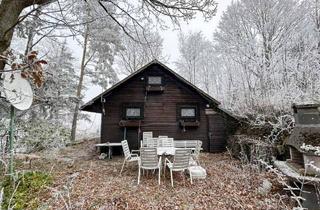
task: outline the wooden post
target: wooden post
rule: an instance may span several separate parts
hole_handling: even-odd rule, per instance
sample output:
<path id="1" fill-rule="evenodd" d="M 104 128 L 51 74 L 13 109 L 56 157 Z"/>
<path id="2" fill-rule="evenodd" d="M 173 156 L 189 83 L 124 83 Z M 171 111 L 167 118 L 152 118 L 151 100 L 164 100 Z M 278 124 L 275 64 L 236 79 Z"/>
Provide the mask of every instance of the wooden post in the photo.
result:
<path id="1" fill-rule="evenodd" d="M 14 132 L 15 127 L 14 123 L 15 119 L 15 109 L 11 104 L 10 111 L 10 120 L 9 137 L 9 150 L 10 154 L 9 167 L 9 173 L 12 178 L 14 171 L 13 163 L 14 159 L 13 152 L 13 148 Z"/>

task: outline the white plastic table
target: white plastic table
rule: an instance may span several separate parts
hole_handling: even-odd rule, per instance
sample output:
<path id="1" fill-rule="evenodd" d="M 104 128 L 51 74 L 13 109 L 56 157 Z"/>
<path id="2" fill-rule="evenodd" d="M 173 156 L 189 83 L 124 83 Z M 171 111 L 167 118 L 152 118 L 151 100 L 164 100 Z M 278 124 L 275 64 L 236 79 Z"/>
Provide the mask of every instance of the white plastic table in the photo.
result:
<path id="1" fill-rule="evenodd" d="M 106 142 L 108 143 L 103 143 L 95 144 L 96 147 L 100 147 L 107 146 L 108 148 L 108 158 L 111 159 L 112 159 L 112 147 L 121 146 L 123 145 L 120 143 L 114 143 Z"/>
<path id="2" fill-rule="evenodd" d="M 165 160 L 164 156 L 173 155 L 175 155 L 175 152 L 177 148 L 173 147 L 157 147 L 157 154 L 158 156 L 162 156 L 162 163 L 165 169 L 166 165 L 164 164 L 166 163 Z"/>
<path id="3" fill-rule="evenodd" d="M 174 147 L 157 147 L 157 153 L 159 156 L 166 155 L 174 155 L 176 150 L 176 148 Z"/>

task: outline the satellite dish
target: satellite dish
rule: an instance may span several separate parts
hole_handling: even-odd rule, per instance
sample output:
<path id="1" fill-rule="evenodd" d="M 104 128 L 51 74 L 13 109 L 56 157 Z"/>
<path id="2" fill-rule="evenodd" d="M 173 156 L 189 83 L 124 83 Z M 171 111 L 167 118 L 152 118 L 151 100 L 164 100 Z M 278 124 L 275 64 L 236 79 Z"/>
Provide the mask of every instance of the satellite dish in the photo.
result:
<path id="1" fill-rule="evenodd" d="M 11 103 L 11 105 L 20 110 L 24 110 L 28 109 L 32 105 L 33 99 L 33 92 L 30 84 L 27 79 L 22 78 L 20 73 L 15 73 L 13 74 L 9 73 L 11 74 L 6 74 L 4 77 L 3 86 L 6 99 Z"/>

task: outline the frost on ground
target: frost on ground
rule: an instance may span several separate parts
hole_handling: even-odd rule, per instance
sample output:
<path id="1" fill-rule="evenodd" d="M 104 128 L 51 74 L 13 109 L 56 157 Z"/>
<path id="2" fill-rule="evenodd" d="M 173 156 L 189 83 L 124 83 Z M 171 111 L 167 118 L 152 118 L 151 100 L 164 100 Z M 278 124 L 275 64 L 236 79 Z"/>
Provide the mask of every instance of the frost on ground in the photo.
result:
<path id="1" fill-rule="evenodd" d="M 50 158 L 38 159 L 32 163 L 31 170 L 40 170 L 51 171 L 54 181 L 47 191 L 40 196 L 43 208 L 55 209 L 59 209 L 63 208 L 68 209 L 284 209 L 289 208 L 289 198 L 285 195 L 281 194 L 281 186 L 278 185 L 273 175 L 266 172 L 259 173 L 253 170 L 241 167 L 239 161 L 232 159 L 227 153 L 221 154 L 214 154 L 204 153 L 200 156 L 202 165 L 207 171 L 208 177 L 204 180 L 195 180 L 193 185 L 191 185 L 188 178 L 183 176 L 179 173 L 174 174 L 174 181 L 175 187 L 171 188 L 169 173 L 166 173 L 166 177 L 161 176 L 161 185 L 158 187 L 156 174 L 149 173 L 143 176 L 141 184 L 137 186 L 137 165 L 134 163 L 128 164 L 122 176 L 119 176 L 123 157 L 115 157 L 111 160 L 99 160 L 97 152 L 94 149 L 93 142 L 88 142 L 65 148 L 55 153 L 59 157 L 57 160 Z M 259 187 L 263 186 L 265 179 L 271 182 L 273 187 L 268 193 L 264 194 L 259 193 Z M 46 156 L 49 153 L 44 153 L 40 155 Z"/>

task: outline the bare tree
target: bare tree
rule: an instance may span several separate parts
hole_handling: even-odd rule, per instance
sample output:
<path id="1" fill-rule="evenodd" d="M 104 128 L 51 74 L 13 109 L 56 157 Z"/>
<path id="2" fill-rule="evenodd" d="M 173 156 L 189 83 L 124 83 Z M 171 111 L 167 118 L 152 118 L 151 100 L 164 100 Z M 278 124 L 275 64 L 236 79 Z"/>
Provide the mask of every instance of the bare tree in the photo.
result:
<path id="1" fill-rule="evenodd" d="M 2 0 L 0 4 L 0 54 L 3 54 L 6 49 L 10 46 L 12 39 L 14 31 L 14 28 L 22 21 L 31 13 L 36 9 L 31 10 L 29 13 L 24 15 L 25 16 L 20 16 L 21 12 L 26 8 L 30 6 L 40 5 L 44 5 L 49 3 L 53 1 L 54 0 Z M 4 69 L 5 62 L 4 61 L 0 59 L 0 71 Z"/>
<path id="2" fill-rule="evenodd" d="M 163 40 L 158 32 L 152 32 L 152 30 L 148 30 L 144 35 L 139 35 L 145 39 L 140 42 L 138 42 L 132 39 L 123 33 L 121 38 L 122 48 L 119 52 L 116 58 L 116 62 L 118 66 L 119 72 L 128 75 L 132 73 L 147 63 L 154 59 L 162 60 L 162 61 L 167 59 L 162 55 L 162 44 Z M 139 36 L 135 36 L 136 39 L 139 39 Z"/>
<path id="3" fill-rule="evenodd" d="M 126 35 L 137 42 L 146 44 L 150 48 L 151 44 L 146 38 L 146 31 L 144 26 L 152 27 L 157 24 L 161 27 L 167 27 L 164 23 L 164 18 L 170 18 L 174 24 L 178 25 L 180 20 L 191 20 L 196 14 L 201 13 L 207 19 L 213 17 L 216 12 L 217 5 L 214 0 L 172 1 L 142 0 L 133 3 L 129 1 L 113 1 L 99 0 L 89 1 L 84 0 L 89 6 L 78 13 L 84 13 L 88 8 L 92 13 L 97 12 L 101 15 L 103 11 L 104 16 L 108 18 L 108 22 L 112 22 L 118 26 Z M 32 15 L 33 19 L 50 25 L 51 24 L 57 28 L 48 29 L 48 26 L 37 28 L 38 31 L 44 32 L 42 37 L 40 36 L 38 40 L 34 40 L 35 34 L 35 26 L 30 27 L 27 36 L 29 37 L 26 51 L 28 51 L 44 37 L 51 38 L 52 36 L 50 33 L 58 28 L 65 27 L 74 27 L 71 35 L 75 36 L 75 32 L 81 33 L 84 25 L 88 24 L 88 21 L 73 23 L 67 20 L 68 14 L 64 14 L 61 5 L 61 1 L 53 0 L 2 0 L 0 4 L 0 54 L 4 54 L 10 45 L 13 37 L 14 29 L 27 18 Z M 96 72 L 102 69 L 111 69 L 113 58 L 103 59 L 103 51 L 96 51 L 87 57 L 87 47 L 83 55 L 80 79 L 78 87 L 77 96 L 81 95 L 82 84 L 84 75 L 84 70 L 88 65 L 90 61 L 95 60 L 103 64 L 95 67 Z M 58 11 L 61 10 L 61 19 L 57 19 L 48 12 L 42 12 L 43 6 L 53 2 L 57 2 Z M 0 71 L 4 71 L 5 61 L 1 59 L 0 64 Z M 87 40 L 90 46 L 90 35 Z M 116 51 L 118 49 L 112 49 L 108 52 Z M 76 107 L 78 113 L 79 104 Z M 90 21 L 95 21 L 94 17 Z M 89 33 L 92 30 L 88 28 Z M 65 37 L 64 34 L 59 36 Z M 47 19 L 42 17 L 48 17 Z"/>
<path id="4" fill-rule="evenodd" d="M 127 28 L 127 21 L 130 21 L 134 25 L 143 29 L 143 24 L 140 23 L 147 21 L 147 22 L 151 23 L 152 19 L 156 19 L 158 23 L 163 23 L 162 17 L 169 17 L 177 25 L 181 19 L 188 20 L 193 18 L 197 13 L 201 13 L 206 19 L 210 18 L 215 15 L 217 6 L 216 2 L 212 0 L 180 1 L 176 1 L 140 0 L 139 2 L 131 3 L 128 1 L 121 1 L 121 2 L 102 0 L 96 0 L 98 3 L 104 10 L 108 16 L 120 26 L 127 35 L 133 38 L 134 31 Z M 26 8 L 31 6 L 47 4 L 57 0 L 2 0 L 0 4 L 0 53 L 3 53 L 10 45 L 15 27 L 29 15 L 37 9 L 34 8 L 27 14 L 20 16 L 21 12 Z M 0 64 L 1 71 L 4 67 L 3 60 Z"/>
<path id="5" fill-rule="evenodd" d="M 203 56 L 205 54 L 205 50 L 209 50 L 211 43 L 205 38 L 201 32 L 191 32 L 188 34 L 180 34 L 179 41 L 179 46 L 180 58 L 176 61 L 176 65 L 182 75 L 186 77 L 191 83 L 195 84 L 200 85 L 199 79 L 202 77 L 200 73 L 201 64 L 205 63 Z"/>
<path id="6" fill-rule="evenodd" d="M 118 79 L 113 67 L 114 58 L 120 47 L 119 28 L 109 16 L 105 15 L 101 8 L 97 6 L 95 2 L 84 4 L 84 2 L 80 2 L 77 6 L 78 18 L 87 23 L 83 26 L 84 33 L 82 34 L 83 38 L 83 42 L 81 44 L 83 47 L 80 69 L 80 75 L 76 95 L 77 99 L 72 123 L 71 140 L 74 141 L 76 137 L 76 131 L 79 112 L 79 108 L 81 104 L 81 100 L 85 77 L 91 78 L 93 83 L 102 87 L 106 88 L 108 81 L 115 83 Z M 84 14 L 79 13 L 83 10 L 85 10 Z"/>
<path id="7" fill-rule="evenodd" d="M 240 104 L 247 111 L 251 108 L 256 108 L 256 111 L 272 111 L 276 107 L 281 109 L 289 105 L 285 104 L 293 99 L 288 97 L 288 87 L 293 88 L 293 83 L 289 82 L 291 79 L 292 64 L 296 62 L 296 57 L 289 61 L 290 50 L 298 41 L 299 34 L 305 17 L 305 12 L 302 12 L 299 1 L 293 0 L 261 0 L 257 1 L 253 0 L 243 0 L 232 3 L 223 16 L 217 31 L 214 35 L 215 47 L 222 67 L 228 69 L 225 73 L 229 74 L 225 79 L 226 83 L 232 82 L 229 94 L 231 99 L 237 100 L 230 104 Z M 282 85 L 286 81 L 286 86 Z"/>

